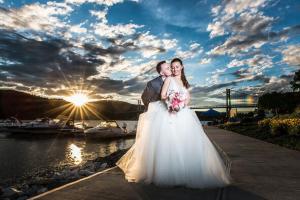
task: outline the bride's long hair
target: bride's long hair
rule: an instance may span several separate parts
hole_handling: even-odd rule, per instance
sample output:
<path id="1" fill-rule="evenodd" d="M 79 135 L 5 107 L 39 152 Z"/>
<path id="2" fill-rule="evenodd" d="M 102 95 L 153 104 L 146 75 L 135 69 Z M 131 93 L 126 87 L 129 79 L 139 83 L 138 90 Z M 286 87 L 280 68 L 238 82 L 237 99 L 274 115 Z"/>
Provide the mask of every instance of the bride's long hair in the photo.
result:
<path id="1" fill-rule="evenodd" d="M 190 85 L 187 80 L 185 75 L 184 68 L 182 60 L 178 58 L 174 58 L 173 60 L 172 58 L 171 64 L 172 66 L 172 63 L 177 62 L 179 62 L 180 63 L 182 67 L 181 74 L 181 79 L 183 83 L 183 85 L 187 88 L 191 87 L 190 86 Z"/>

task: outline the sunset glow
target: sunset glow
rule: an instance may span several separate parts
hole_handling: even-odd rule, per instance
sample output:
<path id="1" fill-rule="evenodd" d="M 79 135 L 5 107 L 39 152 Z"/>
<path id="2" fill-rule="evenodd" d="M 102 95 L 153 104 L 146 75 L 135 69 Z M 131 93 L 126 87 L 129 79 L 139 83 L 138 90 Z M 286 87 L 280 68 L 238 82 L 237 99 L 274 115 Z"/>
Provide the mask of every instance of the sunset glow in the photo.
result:
<path id="1" fill-rule="evenodd" d="M 76 93 L 71 96 L 65 98 L 65 100 L 66 100 L 70 102 L 75 105 L 75 106 L 80 107 L 84 105 L 89 102 L 89 99 L 87 95 L 82 93 Z"/>

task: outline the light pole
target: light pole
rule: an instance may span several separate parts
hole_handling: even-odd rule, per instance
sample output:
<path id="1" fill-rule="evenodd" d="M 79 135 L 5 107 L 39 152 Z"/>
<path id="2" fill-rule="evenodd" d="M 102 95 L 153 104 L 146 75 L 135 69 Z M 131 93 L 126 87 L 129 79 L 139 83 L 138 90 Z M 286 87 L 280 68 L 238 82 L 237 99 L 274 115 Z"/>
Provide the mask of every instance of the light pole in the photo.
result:
<path id="1" fill-rule="evenodd" d="M 227 121 L 230 117 L 231 105 L 231 100 L 230 89 L 227 89 L 226 87 L 226 113 Z"/>

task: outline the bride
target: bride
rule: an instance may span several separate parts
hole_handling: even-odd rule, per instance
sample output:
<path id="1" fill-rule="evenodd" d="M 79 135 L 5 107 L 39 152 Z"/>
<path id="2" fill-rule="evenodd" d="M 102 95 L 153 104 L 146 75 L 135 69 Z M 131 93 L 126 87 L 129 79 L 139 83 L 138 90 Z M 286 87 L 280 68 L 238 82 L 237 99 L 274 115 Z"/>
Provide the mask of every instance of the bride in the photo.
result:
<path id="1" fill-rule="evenodd" d="M 161 92 L 161 101 L 158 101 L 149 103 L 148 110 L 140 115 L 138 123 L 135 142 L 131 148 L 117 161 L 116 165 L 122 169 L 128 182 L 140 182 L 148 184 L 152 183 L 159 186 L 182 186 L 194 188 L 222 187 L 230 184 L 231 178 L 225 167 L 220 156 L 204 131 L 196 113 L 187 107 L 190 97 L 188 89 L 189 85 L 185 77 L 183 65 L 180 59 L 176 58 L 171 61 L 172 75 L 166 78 L 163 84 Z M 171 112 L 166 105 L 170 96 L 173 92 L 177 92 L 183 96 L 183 106 L 178 110 Z"/>

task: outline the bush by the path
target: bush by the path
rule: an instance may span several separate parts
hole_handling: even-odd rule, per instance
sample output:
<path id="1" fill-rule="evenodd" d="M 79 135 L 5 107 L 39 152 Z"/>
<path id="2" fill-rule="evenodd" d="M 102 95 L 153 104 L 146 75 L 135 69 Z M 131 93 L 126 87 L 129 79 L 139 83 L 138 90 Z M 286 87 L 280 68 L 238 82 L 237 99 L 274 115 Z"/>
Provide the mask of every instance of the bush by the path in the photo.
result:
<path id="1" fill-rule="evenodd" d="M 270 131 L 271 134 L 276 135 L 282 135 L 286 134 L 293 135 L 300 135 L 300 119 L 298 118 L 283 119 L 279 118 L 273 118 L 271 119 L 265 119 L 258 122 L 258 126 L 262 129 L 266 129 Z"/>

